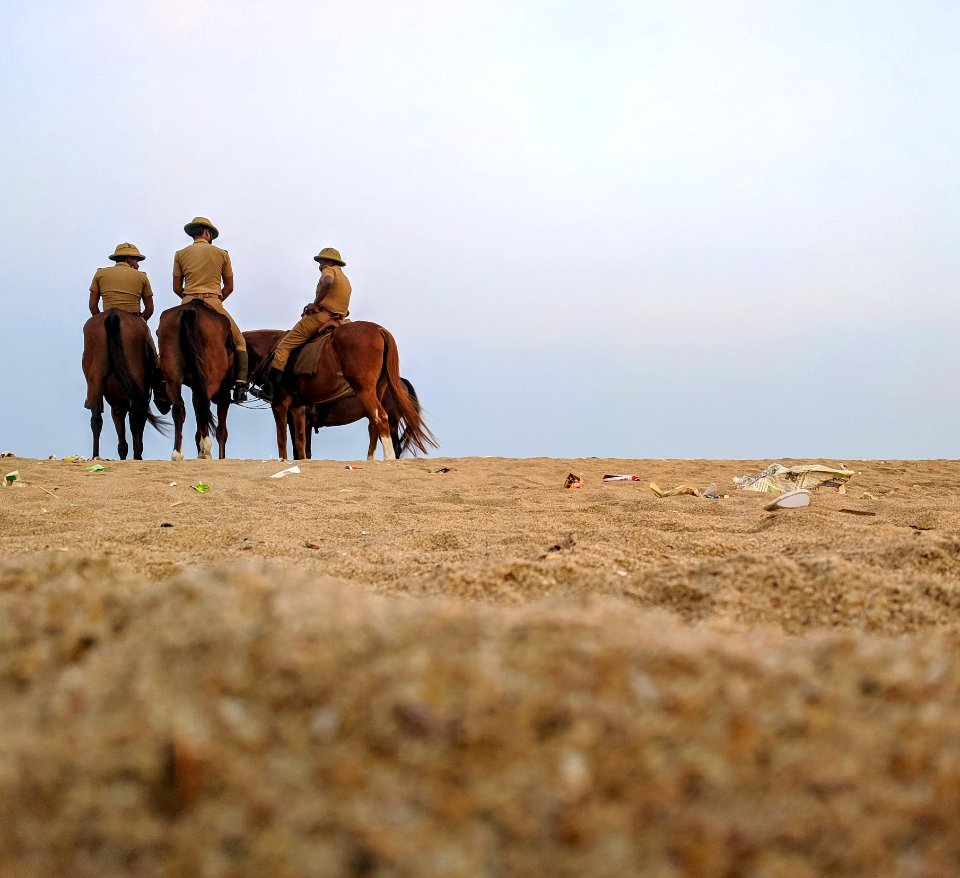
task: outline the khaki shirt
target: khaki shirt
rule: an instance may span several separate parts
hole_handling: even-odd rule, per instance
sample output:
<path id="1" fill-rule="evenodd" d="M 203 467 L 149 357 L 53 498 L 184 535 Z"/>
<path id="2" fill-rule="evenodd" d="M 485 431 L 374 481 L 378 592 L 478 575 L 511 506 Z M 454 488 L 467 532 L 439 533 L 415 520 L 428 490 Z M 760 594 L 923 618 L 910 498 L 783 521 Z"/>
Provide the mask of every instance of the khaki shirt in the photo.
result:
<path id="1" fill-rule="evenodd" d="M 113 266 L 101 268 L 96 271 L 90 286 L 90 292 L 96 294 L 102 298 L 104 310 L 114 308 L 138 314 L 141 309 L 141 301 L 153 295 L 149 280 L 145 273 L 123 262 L 119 262 Z"/>
<path id="2" fill-rule="evenodd" d="M 321 273 L 321 278 L 317 286 L 317 294 L 319 295 L 323 278 L 329 275 L 333 276 L 333 285 L 322 300 L 318 304 L 330 312 L 336 314 L 346 315 L 349 311 L 350 298 L 352 289 L 349 281 L 339 266 L 323 266 Z"/>
<path id="3" fill-rule="evenodd" d="M 228 252 L 201 239 L 175 253 L 173 275 L 184 279 L 184 295 L 199 293 L 221 293 L 221 279 L 234 276 Z"/>

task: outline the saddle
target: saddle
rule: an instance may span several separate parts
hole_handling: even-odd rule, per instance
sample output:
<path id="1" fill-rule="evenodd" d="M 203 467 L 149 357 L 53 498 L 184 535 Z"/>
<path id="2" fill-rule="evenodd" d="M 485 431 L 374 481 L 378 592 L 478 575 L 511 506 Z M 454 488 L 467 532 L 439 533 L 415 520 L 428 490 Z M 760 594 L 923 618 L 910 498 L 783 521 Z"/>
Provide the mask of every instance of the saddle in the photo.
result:
<path id="1" fill-rule="evenodd" d="M 288 364 L 289 371 L 296 376 L 312 376 L 317 373 L 322 355 L 327 346 L 331 341 L 333 331 L 340 325 L 340 320 L 332 324 L 328 324 L 316 335 L 303 345 L 293 351 Z M 335 391 L 322 400 L 314 400 L 315 403 L 327 403 L 354 394 L 353 390 L 340 371 L 337 375 L 337 385 Z"/>

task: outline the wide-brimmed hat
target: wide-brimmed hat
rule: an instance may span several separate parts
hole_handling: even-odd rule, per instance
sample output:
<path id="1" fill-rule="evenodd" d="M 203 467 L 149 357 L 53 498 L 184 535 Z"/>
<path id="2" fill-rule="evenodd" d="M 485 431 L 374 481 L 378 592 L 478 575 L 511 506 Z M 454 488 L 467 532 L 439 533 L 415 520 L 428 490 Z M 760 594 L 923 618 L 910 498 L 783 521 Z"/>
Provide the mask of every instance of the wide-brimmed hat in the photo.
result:
<path id="1" fill-rule="evenodd" d="M 204 228 L 210 229 L 212 239 L 216 239 L 219 234 L 218 230 L 209 219 L 201 216 L 197 216 L 190 222 L 184 226 L 184 231 L 194 239 L 201 233 Z"/>
<path id="2" fill-rule="evenodd" d="M 116 245 L 114 253 L 108 258 L 115 262 L 125 258 L 132 257 L 140 261 L 144 260 L 146 257 L 140 253 L 139 249 L 134 245 L 128 242 L 124 242 Z"/>
<path id="3" fill-rule="evenodd" d="M 334 262 L 341 266 L 345 266 L 345 262 L 341 258 L 339 251 L 332 247 L 328 247 L 321 250 L 314 258 L 315 261 L 320 262 L 323 258 Z"/>

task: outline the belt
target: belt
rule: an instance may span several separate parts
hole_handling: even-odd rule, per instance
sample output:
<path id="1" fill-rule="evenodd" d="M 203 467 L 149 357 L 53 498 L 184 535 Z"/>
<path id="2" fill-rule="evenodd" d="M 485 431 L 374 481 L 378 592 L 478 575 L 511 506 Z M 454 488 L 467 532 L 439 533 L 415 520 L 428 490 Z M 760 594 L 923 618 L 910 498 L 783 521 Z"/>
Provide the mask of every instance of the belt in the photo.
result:
<path id="1" fill-rule="evenodd" d="M 222 293 L 206 292 L 185 292 L 183 297 L 206 298 L 213 298 L 222 299 Z"/>

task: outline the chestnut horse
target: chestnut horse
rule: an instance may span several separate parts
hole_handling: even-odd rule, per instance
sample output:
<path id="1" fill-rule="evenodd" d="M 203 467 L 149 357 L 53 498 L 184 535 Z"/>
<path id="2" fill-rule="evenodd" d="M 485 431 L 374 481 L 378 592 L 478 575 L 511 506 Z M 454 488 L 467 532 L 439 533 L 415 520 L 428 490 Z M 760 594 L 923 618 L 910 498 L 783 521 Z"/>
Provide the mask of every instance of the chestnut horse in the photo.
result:
<path id="1" fill-rule="evenodd" d="M 165 310 L 160 316 L 158 332 L 160 359 L 172 408 L 175 436 L 171 460 L 182 460 L 182 435 L 186 412 L 182 394 L 182 385 L 190 386 L 196 422 L 196 441 L 199 458 L 210 458 L 212 443 L 209 435 L 211 428 L 215 427 L 220 459 L 224 459 L 228 433 L 226 424 L 234 373 L 234 349 L 229 320 L 196 300 Z M 215 420 L 211 410 L 211 401 L 217 404 L 217 415 Z"/>
<path id="2" fill-rule="evenodd" d="M 91 317 L 83 326 L 84 342 L 82 366 L 87 382 L 87 404 L 91 411 L 91 427 L 93 435 L 93 458 L 99 458 L 104 398 L 109 403 L 118 438 L 118 456 L 125 461 L 129 449 L 125 433 L 125 419 L 129 413 L 131 435 L 135 460 L 142 460 L 144 427 L 147 421 L 162 433 L 166 433 L 166 423 L 151 413 L 149 407 L 155 370 L 154 358 L 148 346 L 146 323 L 139 314 L 112 308 Z"/>
<path id="3" fill-rule="evenodd" d="M 312 440 L 311 431 L 318 432 L 321 427 L 341 426 L 353 423 L 366 416 L 362 404 L 354 394 L 331 402 L 314 405 L 294 405 L 293 401 L 282 398 L 272 405 L 277 431 L 278 452 L 281 459 L 286 459 L 288 430 L 293 434 L 297 418 L 303 417 L 305 426 L 304 457 L 308 459 L 312 456 Z M 269 355 L 281 337 L 285 334 L 283 330 L 253 330 L 243 333 L 247 343 L 251 374 L 255 374 L 263 359 Z M 384 393 L 383 404 L 390 426 L 390 433 L 395 455 L 398 459 L 409 447 L 411 439 L 407 432 L 406 424 L 389 386 Z M 412 384 L 406 378 L 400 378 L 414 407 L 421 414 L 418 397 Z M 368 460 L 373 459 L 376 449 L 377 438 L 374 434 L 368 449 Z M 298 459 L 294 450 L 294 459 Z"/>
<path id="4" fill-rule="evenodd" d="M 436 440 L 422 420 L 419 407 L 411 398 L 399 374 L 399 361 L 396 343 L 391 333 L 377 324 L 365 321 L 352 321 L 337 327 L 322 354 L 316 374 L 309 376 L 294 376 L 288 367 L 272 407 L 277 427 L 278 447 L 281 457 L 286 457 L 287 415 L 292 415 L 294 458 L 303 459 L 306 454 L 306 406 L 321 405 L 336 391 L 341 373 L 354 394 L 328 404 L 331 409 L 340 404 L 340 412 L 330 424 L 347 423 L 365 416 L 368 420 L 370 440 L 368 459 L 374 459 L 377 442 L 381 443 L 385 459 L 396 459 L 397 453 L 392 438 L 386 398 L 391 397 L 397 414 L 396 423 L 403 421 L 405 446 L 414 452 L 427 453 L 429 446 L 437 447 Z M 277 330 L 257 330 L 246 335 L 252 370 L 255 357 L 258 363 L 273 347 L 279 336 Z"/>

